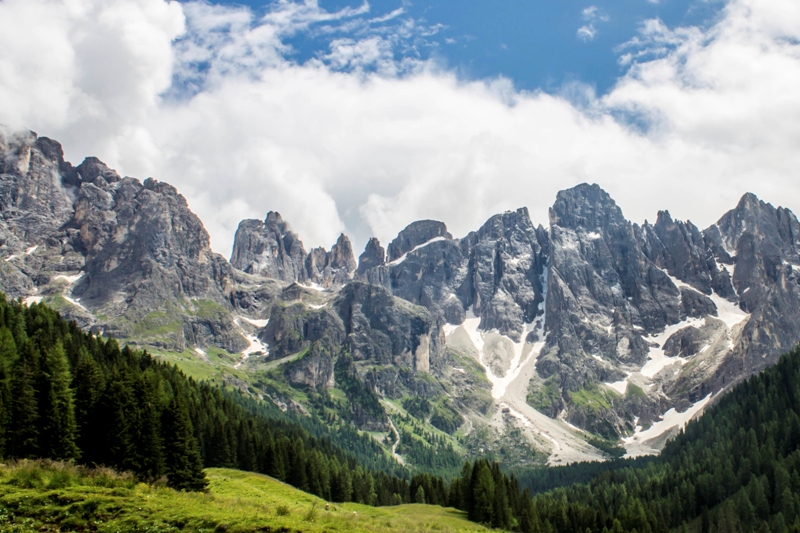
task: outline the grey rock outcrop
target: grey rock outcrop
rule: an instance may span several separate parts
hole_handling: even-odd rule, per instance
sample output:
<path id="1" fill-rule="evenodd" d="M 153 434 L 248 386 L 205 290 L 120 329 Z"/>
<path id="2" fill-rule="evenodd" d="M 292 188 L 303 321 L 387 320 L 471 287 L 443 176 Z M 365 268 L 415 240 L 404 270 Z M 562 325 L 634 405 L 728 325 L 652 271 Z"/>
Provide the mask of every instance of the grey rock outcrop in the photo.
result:
<path id="1" fill-rule="evenodd" d="M 548 279 L 547 318 L 548 342 L 537 364 L 543 378 L 558 373 L 566 390 L 576 391 L 581 389 L 587 380 L 604 380 L 611 377 L 605 367 L 598 362 L 593 363 L 592 355 L 621 364 L 642 365 L 650 349 L 642 335 L 655 333 L 680 320 L 680 292 L 667 275 L 645 257 L 637 241 L 634 226 L 623 218 L 622 212 L 610 197 L 597 186 L 582 185 L 559 193 L 551 214 L 551 250 Z"/>
<path id="2" fill-rule="evenodd" d="M 428 220 L 420 220 L 412 223 L 402 230 L 394 240 L 389 245 L 387 251 L 389 262 L 396 261 L 415 248 L 432 240 L 438 238 L 442 238 L 452 240 L 452 235 L 449 234 L 444 223 L 438 221 Z"/>
<path id="3" fill-rule="evenodd" d="M 302 242 L 278 212 L 269 211 L 264 221 L 252 219 L 243 220 L 236 231 L 230 263 L 233 267 L 248 273 L 289 282 L 297 281 L 304 282 L 307 278 L 305 267 L 306 253 Z"/>
<path id="4" fill-rule="evenodd" d="M 469 272 L 468 285 L 475 314 L 481 317 L 480 328 L 486 330 L 496 329 L 516 342 L 520 341 L 523 324 L 531 324 L 536 317 L 543 313 L 545 272 L 550 241 L 545 230 L 540 226 L 536 229 L 531 223 L 527 208 L 522 208 L 515 211 L 493 216 L 477 232 L 469 234 L 463 241 L 469 251 Z"/>
<path id="5" fill-rule="evenodd" d="M 6 255 L 23 252 L 32 243 L 41 243 L 53 236 L 70 218 L 72 211 L 72 203 L 67 191 L 60 179 L 61 168 L 65 165 L 60 145 L 47 138 L 38 138 L 35 134 L 21 135 L 0 135 L 0 203 L 2 213 L 0 247 Z"/>
<path id="6" fill-rule="evenodd" d="M 287 305 L 280 302 L 273 306 L 269 322 L 265 328 L 259 332 L 258 338 L 270 347 L 270 359 L 280 359 L 293 354 L 298 353 L 307 348 L 312 344 L 319 341 L 326 350 L 334 357 L 339 354 L 345 342 L 346 337 L 345 328 L 339 316 L 328 308 L 312 309 L 301 303 Z"/>
<path id="7" fill-rule="evenodd" d="M 438 318 L 419 306 L 415 306 L 395 297 L 385 288 L 355 281 L 344 287 L 332 304 L 344 325 L 348 350 L 356 361 L 368 360 L 374 364 L 388 364 L 413 369 L 418 372 L 427 372 L 442 361 L 444 353 L 444 340 Z"/>
<path id="8" fill-rule="evenodd" d="M 704 234 L 691 222 L 674 221 L 668 211 L 659 211 L 655 226 L 645 223 L 641 229 L 640 239 L 644 241 L 642 248 L 644 254 L 658 266 L 673 276 L 689 284 L 704 294 L 711 294 L 712 290 L 725 298 L 735 298 L 728 270 L 718 268 L 717 260 L 729 260 L 729 258 L 716 256 L 710 247 Z"/>
<path id="9" fill-rule="evenodd" d="M 308 280 L 321 286 L 327 288 L 344 285 L 352 279 L 357 267 L 354 257 L 351 241 L 345 235 L 341 234 L 329 253 L 322 247 L 312 249 L 305 261 L 305 266 Z"/>
<path id="10" fill-rule="evenodd" d="M 299 237 L 282 218 L 279 213 L 270 211 L 264 222 L 252 219 L 243 220 L 236 231 L 230 263 L 236 268 L 246 273 L 287 282 L 314 283 L 326 288 L 343 285 L 352 279 L 357 266 L 354 256 L 351 241 L 342 233 L 328 253 L 323 247 L 313 248 L 307 255 Z"/>
<path id="11" fill-rule="evenodd" d="M 745 194 L 735 209 L 728 212 L 714 225 L 703 232 L 709 249 L 717 256 L 722 270 L 732 271 L 732 291 L 738 299 L 738 307 L 750 315 L 743 324 L 740 341 L 734 345 L 730 355 L 716 364 L 711 378 L 699 383 L 687 376 L 676 387 L 691 385 L 696 396 L 719 387 L 728 387 L 754 372 L 774 363 L 781 354 L 793 348 L 800 339 L 800 317 L 796 312 L 800 303 L 800 223 L 792 212 L 784 208 L 776 208 L 751 194 Z"/>
<path id="12" fill-rule="evenodd" d="M 284 374 L 289 382 L 294 385 L 307 387 L 315 389 L 331 388 L 335 385 L 334 374 L 334 357 L 326 347 L 326 346 L 318 342 L 312 344 L 307 352 L 299 360 L 288 363 L 285 367 Z"/>

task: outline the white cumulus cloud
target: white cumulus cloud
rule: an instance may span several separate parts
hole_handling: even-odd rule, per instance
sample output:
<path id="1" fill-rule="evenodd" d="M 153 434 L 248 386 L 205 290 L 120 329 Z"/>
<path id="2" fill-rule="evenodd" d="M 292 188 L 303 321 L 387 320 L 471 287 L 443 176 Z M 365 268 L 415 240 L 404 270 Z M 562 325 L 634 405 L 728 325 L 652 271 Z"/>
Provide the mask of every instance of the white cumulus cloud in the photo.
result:
<path id="1" fill-rule="evenodd" d="M 0 8 L 0 123 L 33 130 L 61 141 L 73 162 L 94 154 L 128 175 L 156 178 L 176 184 L 209 229 L 215 249 L 227 256 L 238 221 L 278 209 L 300 234 L 306 245 L 331 245 L 341 230 L 351 234 L 361 246 L 371 234 L 386 242 L 408 223 L 421 217 L 444 220 L 455 235 L 464 235 L 496 212 L 528 205 L 535 223 L 547 224 L 547 211 L 558 190 L 586 181 L 602 184 L 634 220 L 652 219 L 659 208 L 707 226 L 748 191 L 791 208 L 800 207 L 800 150 L 800 8 L 795 0 L 731 0 L 716 23 L 707 29 L 669 27 L 651 20 L 618 52 L 626 70 L 609 94 L 597 95 L 583 86 L 570 86 L 559 94 L 518 91 L 508 79 L 464 80 L 448 68 L 420 58 L 438 27 L 423 24 L 400 10 L 383 17 L 373 16 L 368 5 L 329 13 L 312 0 L 276 2 L 260 17 L 247 9 L 154 0 L 2 0 Z M 327 51 L 300 63 L 287 40 L 301 31 L 327 41 Z"/>

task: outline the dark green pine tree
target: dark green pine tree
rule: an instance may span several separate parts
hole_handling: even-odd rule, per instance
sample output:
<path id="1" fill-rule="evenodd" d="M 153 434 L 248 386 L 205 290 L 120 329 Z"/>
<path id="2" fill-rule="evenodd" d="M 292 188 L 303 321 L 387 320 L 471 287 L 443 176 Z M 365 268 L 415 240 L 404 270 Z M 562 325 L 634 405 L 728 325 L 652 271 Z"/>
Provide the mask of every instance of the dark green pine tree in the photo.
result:
<path id="1" fill-rule="evenodd" d="M 139 408 L 138 426 L 134 433 L 134 449 L 138 457 L 136 463 L 138 467 L 136 472 L 139 478 L 151 482 L 162 476 L 164 471 L 162 448 L 160 412 L 158 408 L 157 394 L 144 378 L 139 378 L 134 386 L 134 394 Z"/>
<path id="2" fill-rule="evenodd" d="M 44 376 L 42 396 L 42 400 L 39 411 L 40 417 L 39 454 L 44 457 L 62 460 L 77 459 L 80 455 L 76 443 L 76 436 L 77 432 L 74 409 L 73 391 L 70 387 L 71 379 L 66 354 L 60 340 L 53 347 L 45 352 L 42 359 L 42 371 Z"/>
<path id="3" fill-rule="evenodd" d="M 129 384 L 118 375 L 114 374 L 108 380 L 108 384 L 98 403 L 96 428 L 101 440 L 97 449 L 97 455 L 93 460 L 100 464 L 123 470 L 139 471 L 138 456 L 135 449 L 135 431 L 137 426 L 138 412 Z"/>
<path id="4" fill-rule="evenodd" d="M 476 522 L 487 524 L 492 524 L 495 490 L 495 486 L 492 474 L 490 468 L 485 460 L 477 461 L 474 467 L 471 507 L 468 511 L 469 519 Z"/>
<path id="5" fill-rule="evenodd" d="M 12 368 L 10 419 L 8 424 L 7 455 L 22 458 L 32 458 L 38 456 L 38 408 L 36 384 L 39 373 L 39 354 L 32 342 L 28 340 L 24 344 L 20 353 Z"/>
<path id="6" fill-rule="evenodd" d="M 0 326 L 0 458 L 4 455 L 6 450 L 5 446 L 6 438 L 5 429 L 10 416 L 11 400 L 11 391 L 10 387 L 11 381 L 11 368 L 17 356 L 17 349 L 11 331 L 5 327 Z"/>
<path id="7" fill-rule="evenodd" d="M 176 396 L 171 402 L 164 414 L 163 427 L 165 455 L 165 471 L 167 475 L 167 484 L 176 490 L 197 491 L 204 491 L 208 483 L 202 465 L 200 455 L 187 410 Z"/>
<path id="8" fill-rule="evenodd" d="M 493 478 L 495 487 L 494 496 L 492 503 L 492 526 L 501 529 L 509 529 L 511 524 L 511 510 L 509 506 L 508 496 L 504 479 L 504 477 L 500 472 L 498 463 L 494 463 L 492 470 Z"/>
<path id="9" fill-rule="evenodd" d="M 105 384 L 102 372 L 96 361 L 89 354 L 86 347 L 80 347 L 75 367 L 72 386 L 75 392 L 75 412 L 78 431 L 77 444 L 82 453 L 83 461 L 99 463 L 104 443 L 102 429 L 97 422 L 98 418 L 97 407 L 98 401 L 101 397 L 105 388 Z"/>

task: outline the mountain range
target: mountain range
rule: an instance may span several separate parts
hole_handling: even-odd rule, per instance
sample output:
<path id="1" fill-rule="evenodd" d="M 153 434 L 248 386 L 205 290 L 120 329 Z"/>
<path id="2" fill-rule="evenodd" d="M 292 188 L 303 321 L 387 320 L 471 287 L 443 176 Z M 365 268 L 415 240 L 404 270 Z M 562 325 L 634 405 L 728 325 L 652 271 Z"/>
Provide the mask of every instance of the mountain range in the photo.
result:
<path id="1" fill-rule="evenodd" d="M 705 230 L 660 211 L 654 223 L 633 224 L 600 186 L 585 184 L 557 193 L 547 226 L 533 224 L 526 208 L 495 215 L 464 238 L 453 238 L 442 221 L 413 221 L 385 248 L 373 237 L 357 260 L 349 239 L 343 234 L 330 249 L 307 249 L 277 211 L 239 224 L 230 261 L 212 251 L 205 227 L 175 188 L 163 182 L 124 177 L 91 156 L 76 167 L 65 161 L 59 143 L 32 133 L 0 134 L 0 286 L 9 297 L 48 304 L 85 329 L 137 345 L 193 368 L 207 367 L 227 383 L 252 392 L 288 410 L 337 417 L 378 436 L 398 461 L 418 462 L 417 446 L 446 446 L 464 456 L 492 453 L 518 465 L 545 461 L 555 464 L 602 458 L 619 445 L 631 456 L 657 452 L 685 423 L 743 379 L 773 363 L 800 340 L 800 224 L 793 213 L 746 193 L 734 208 Z M 329 406 L 347 403 L 347 413 Z"/>

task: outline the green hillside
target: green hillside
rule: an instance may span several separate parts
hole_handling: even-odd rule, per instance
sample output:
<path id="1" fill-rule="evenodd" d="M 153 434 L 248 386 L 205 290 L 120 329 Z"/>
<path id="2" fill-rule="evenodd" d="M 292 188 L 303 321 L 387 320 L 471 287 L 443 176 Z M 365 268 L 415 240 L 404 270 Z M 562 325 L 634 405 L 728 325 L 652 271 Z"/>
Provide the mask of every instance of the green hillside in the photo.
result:
<path id="1" fill-rule="evenodd" d="M 468 521 L 465 512 L 431 505 L 413 504 L 377 508 L 353 503 L 331 505 L 325 510 L 326 502 L 267 476 L 228 469 L 206 469 L 210 489 L 205 493 L 190 493 L 139 483 L 130 475 L 117 475 L 107 470 L 93 470 L 67 466 L 62 463 L 27 462 L 0 467 L 0 531 L 7 533 L 71 531 L 95 531 L 100 533 L 211 532 L 401 532 L 463 532 L 486 531 L 484 527 Z"/>

